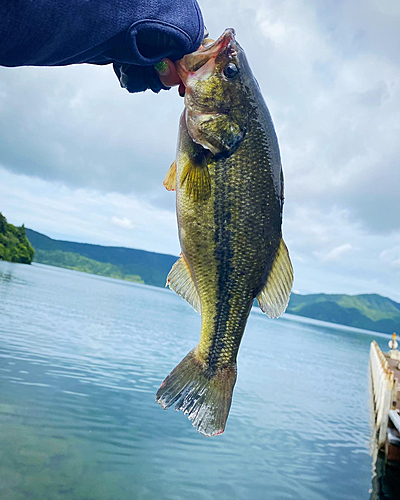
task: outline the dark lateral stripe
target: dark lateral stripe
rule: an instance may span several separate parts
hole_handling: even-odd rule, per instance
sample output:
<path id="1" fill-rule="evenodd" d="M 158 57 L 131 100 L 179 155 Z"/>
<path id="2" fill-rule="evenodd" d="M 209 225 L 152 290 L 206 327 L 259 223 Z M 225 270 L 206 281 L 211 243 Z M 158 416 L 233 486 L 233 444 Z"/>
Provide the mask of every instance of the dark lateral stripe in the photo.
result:
<path id="1" fill-rule="evenodd" d="M 226 288 L 226 284 L 232 271 L 232 263 L 234 254 L 232 240 L 232 233 L 229 228 L 232 216 L 231 211 L 231 206 L 228 202 L 230 188 L 230 184 L 227 171 L 226 166 L 220 164 L 215 177 L 215 193 L 221 193 L 214 199 L 214 216 L 215 224 L 217 229 L 214 240 L 215 246 L 214 255 L 216 260 L 217 266 L 218 281 L 216 311 L 214 335 L 211 343 L 208 362 L 211 370 L 216 371 L 219 363 L 222 350 L 226 347 L 225 338 L 227 323 L 230 315 L 232 294 Z"/>

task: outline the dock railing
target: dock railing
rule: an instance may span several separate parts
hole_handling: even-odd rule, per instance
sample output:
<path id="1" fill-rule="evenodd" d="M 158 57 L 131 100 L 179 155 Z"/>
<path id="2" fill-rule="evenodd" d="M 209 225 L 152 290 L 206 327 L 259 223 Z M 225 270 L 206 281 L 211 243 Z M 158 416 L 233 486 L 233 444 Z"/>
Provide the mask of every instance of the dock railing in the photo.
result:
<path id="1" fill-rule="evenodd" d="M 370 351 L 370 366 L 374 404 L 376 420 L 375 420 L 378 437 L 378 447 L 384 446 L 386 439 L 389 414 L 390 410 L 395 409 L 397 400 L 397 380 L 394 375 L 385 356 L 375 341 L 372 341 Z"/>

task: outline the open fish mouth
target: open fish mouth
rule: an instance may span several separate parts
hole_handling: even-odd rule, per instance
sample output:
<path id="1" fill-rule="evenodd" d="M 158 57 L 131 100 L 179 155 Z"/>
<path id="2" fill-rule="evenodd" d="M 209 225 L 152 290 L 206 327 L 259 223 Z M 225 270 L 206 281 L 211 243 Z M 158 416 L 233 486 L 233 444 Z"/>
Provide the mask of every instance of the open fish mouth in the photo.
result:
<path id="1" fill-rule="evenodd" d="M 215 41 L 209 38 L 205 39 L 201 48 L 195 52 L 185 55 L 181 60 L 177 61 L 177 73 L 186 87 L 188 78 L 196 73 L 207 63 L 211 60 L 215 60 L 218 55 L 227 47 L 233 52 L 236 52 L 235 30 L 233 28 L 229 28 L 224 31 L 224 33 Z"/>

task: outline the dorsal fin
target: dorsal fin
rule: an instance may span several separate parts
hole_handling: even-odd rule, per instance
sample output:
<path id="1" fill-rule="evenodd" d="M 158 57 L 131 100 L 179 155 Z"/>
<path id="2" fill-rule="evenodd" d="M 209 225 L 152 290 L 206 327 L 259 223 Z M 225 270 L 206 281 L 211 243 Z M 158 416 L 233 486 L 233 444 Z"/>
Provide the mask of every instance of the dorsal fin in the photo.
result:
<path id="1" fill-rule="evenodd" d="M 200 315 L 201 312 L 201 304 L 200 297 L 195 284 L 188 264 L 182 253 L 181 256 L 173 265 L 167 277 L 166 285 L 187 301 Z"/>
<path id="2" fill-rule="evenodd" d="M 266 283 L 261 292 L 257 295 L 257 299 L 260 309 L 264 312 L 271 318 L 277 318 L 285 312 L 289 301 L 293 280 L 293 269 L 285 242 L 282 238 Z"/>
<path id="3" fill-rule="evenodd" d="M 167 172 L 165 178 L 163 182 L 164 187 L 169 191 L 176 191 L 176 178 L 177 170 L 175 161 L 174 161 Z"/>

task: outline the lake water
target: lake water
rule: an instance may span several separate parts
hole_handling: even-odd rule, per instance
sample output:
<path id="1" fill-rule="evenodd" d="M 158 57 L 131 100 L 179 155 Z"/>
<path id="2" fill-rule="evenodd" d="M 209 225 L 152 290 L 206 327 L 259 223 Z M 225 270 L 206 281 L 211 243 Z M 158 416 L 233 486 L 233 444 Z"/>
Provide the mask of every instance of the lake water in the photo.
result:
<path id="1" fill-rule="evenodd" d="M 257 310 L 251 313 L 239 354 L 237 383 L 226 431 L 222 436 L 207 438 L 197 433 L 182 412 L 163 411 L 154 399 L 156 391 L 165 376 L 198 341 L 201 319 L 183 300 L 170 291 L 36 264 L 31 266 L 0 262 L 0 499 L 5 500 L 82 500 L 183 499 L 306 500 L 369 499 L 371 495 L 372 460 L 369 453 L 370 419 L 368 384 L 369 345 L 374 337 L 385 350 L 389 337 L 285 315 L 280 320 L 270 320 Z"/>

